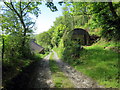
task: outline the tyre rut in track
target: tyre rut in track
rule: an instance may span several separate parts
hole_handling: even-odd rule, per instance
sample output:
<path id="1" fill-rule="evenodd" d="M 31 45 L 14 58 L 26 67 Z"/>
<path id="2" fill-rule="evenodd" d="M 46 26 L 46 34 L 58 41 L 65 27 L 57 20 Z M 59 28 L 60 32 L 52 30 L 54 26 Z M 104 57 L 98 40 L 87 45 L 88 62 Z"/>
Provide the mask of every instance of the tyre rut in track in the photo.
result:
<path id="1" fill-rule="evenodd" d="M 51 76 L 51 72 L 49 66 L 49 58 L 51 54 L 50 52 L 50 54 L 46 56 L 43 60 L 41 60 L 37 63 L 36 68 L 31 79 L 29 85 L 28 83 L 28 87 L 33 88 L 50 88 L 54 86 L 52 82 Z"/>

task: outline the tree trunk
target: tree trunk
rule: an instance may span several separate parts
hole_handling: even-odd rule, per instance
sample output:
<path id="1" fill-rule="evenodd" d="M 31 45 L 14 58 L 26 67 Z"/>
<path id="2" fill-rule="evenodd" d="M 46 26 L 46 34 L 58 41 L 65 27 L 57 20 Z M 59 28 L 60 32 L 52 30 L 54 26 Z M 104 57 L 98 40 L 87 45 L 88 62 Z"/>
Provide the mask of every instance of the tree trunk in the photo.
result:
<path id="1" fill-rule="evenodd" d="M 5 47 L 4 42 L 4 38 L 2 36 L 2 44 L 3 42 L 2 49 L 2 61 L 4 57 L 4 45 Z"/>
<path id="2" fill-rule="evenodd" d="M 112 14 L 116 19 L 118 16 L 113 6 L 112 2 L 108 2 L 109 8 L 110 6 L 110 10 L 112 13 Z"/>

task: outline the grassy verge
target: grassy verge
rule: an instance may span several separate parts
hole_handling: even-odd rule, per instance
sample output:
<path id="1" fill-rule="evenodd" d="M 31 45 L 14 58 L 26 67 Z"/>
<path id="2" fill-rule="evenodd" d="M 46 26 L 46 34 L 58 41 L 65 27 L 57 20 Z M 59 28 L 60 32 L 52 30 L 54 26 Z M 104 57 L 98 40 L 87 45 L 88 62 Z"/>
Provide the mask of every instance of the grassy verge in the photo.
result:
<path id="1" fill-rule="evenodd" d="M 72 66 L 77 70 L 81 72 L 82 72 L 88 76 L 92 77 L 95 80 L 101 85 L 102 85 L 109 88 L 110 87 L 114 88 L 118 88 L 119 86 L 119 70 L 118 57 L 118 53 L 115 53 L 117 52 L 110 50 L 112 49 L 105 49 L 105 47 L 119 47 L 120 44 L 117 43 L 117 44 L 113 42 L 99 41 L 99 42 L 91 46 L 86 47 L 85 46 L 83 51 L 81 51 L 81 55 L 80 58 L 74 59 L 76 58 L 72 58 L 68 60 L 63 60 L 68 63 Z M 61 57 L 59 58 L 62 58 L 62 53 L 60 51 L 58 52 L 58 49 L 53 49 L 59 54 L 57 55 Z M 64 56 L 65 58 L 65 55 Z"/>
<path id="2" fill-rule="evenodd" d="M 56 88 L 73 88 L 74 86 L 73 85 L 69 80 L 64 74 L 62 71 L 61 73 L 61 71 L 54 60 L 53 59 L 53 52 L 50 57 L 50 70 L 51 68 L 53 82 Z"/>
<path id="3" fill-rule="evenodd" d="M 37 60 L 40 60 L 48 54 L 41 55 L 43 54 L 35 54 L 33 58 L 32 56 L 32 59 L 22 59 L 8 60 L 4 60 L 2 63 L 2 70 L 3 68 L 2 74 L 3 78 L 2 76 L 2 87 L 0 88 L 7 88 L 5 87 L 10 88 L 15 87 L 19 86 L 17 87 L 22 87 L 27 85 L 27 82 L 29 82 L 30 76 L 30 75 L 32 72 L 33 70 L 34 72 L 35 63 L 39 61 Z M 18 83 L 19 85 L 16 84 Z"/>
<path id="4" fill-rule="evenodd" d="M 105 87 L 110 87 L 117 88 L 118 86 L 118 54 L 112 51 L 108 51 L 103 49 L 104 48 L 100 48 L 100 46 L 98 46 L 94 45 L 96 46 L 86 47 L 84 48 L 87 50 L 82 51 L 80 59 L 77 60 L 79 61 L 76 61 L 81 63 L 75 66 L 74 67 L 78 70 L 82 72 L 96 80 L 102 85 L 107 86 Z"/>

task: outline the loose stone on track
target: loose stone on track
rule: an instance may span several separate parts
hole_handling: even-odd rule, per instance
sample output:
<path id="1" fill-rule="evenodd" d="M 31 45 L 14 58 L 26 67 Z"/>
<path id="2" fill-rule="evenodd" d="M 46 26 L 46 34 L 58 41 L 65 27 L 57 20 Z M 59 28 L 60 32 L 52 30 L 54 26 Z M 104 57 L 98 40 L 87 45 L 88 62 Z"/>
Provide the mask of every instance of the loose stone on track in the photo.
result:
<path id="1" fill-rule="evenodd" d="M 52 84 L 51 73 L 49 66 L 49 58 L 51 54 L 50 52 L 50 54 L 46 56 L 43 60 L 41 60 L 37 63 L 36 67 L 35 71 L 36 70 L 33 74 L 33 77 L 32 77 L 30 82 L 28 86 L 28 87 L 33 88 L 50 88 L 54 87 L 53 82 Z"/>

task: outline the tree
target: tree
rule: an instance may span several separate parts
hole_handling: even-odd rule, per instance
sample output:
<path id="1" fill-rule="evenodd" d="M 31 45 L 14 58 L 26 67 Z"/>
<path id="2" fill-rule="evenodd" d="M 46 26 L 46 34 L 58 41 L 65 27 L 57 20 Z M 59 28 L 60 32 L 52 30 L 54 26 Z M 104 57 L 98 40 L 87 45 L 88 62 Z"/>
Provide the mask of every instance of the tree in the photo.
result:
<path id="1" fill-rule="evenodd" d="M 101 2 L 97 2 L 99 3 L 91 3 L 91 11 L 93 16 L 92 21 L 93 19 L 94 23 L 98 23 L 96 24 L 101 27 L 103 30 L 101 32 L 101 36 L 102 36 L 108 39 L 109 40 L 113 39 L 111 38 L 118 40 L 119 40 L 120 36 L 119 38 L 120 30 L 119 32 L 120 27 L 119 29 L 120 21 L 119 23 L 120 19 L 120 16 L 116 14 L 118 13 L 116 12 L 119 7 L 120 3 L 120 2 L 116 3 L 112 2 L 103 2 L 105 3 Z"/>
<path id="2" fill-rule="evenodd" d="M 37 17 L 39 13 L 40 10 L 37 6 L 42 3 L 38 2 L 34 3 L 36 2 L 21 2 L 21 1 L 17 3 L 13 2 L 9 2 L 11 3 L 4 2 L 5 5 L 14 13 L 16 17 L 20 22 L 21 26 L 22 24 L 23 29 L 23 33 L 22 38 L 23 36 L 22 44 L 24 48 L 25 44 L 25 42 L 27 31 L 31 28 L 31 24 L 32 25 L 35 23 L 30 20 L 31 18 L 29 16 L 30 13 L 35 15 Z"/>
<path id="3" fill-rule="evenodd" d="M 73 24 L 74 28 L 77 27 L 81 27 L 81 26 L 85 28 L 89 29 L 89 27 L 92 27 L 90 31 L 92 31 L 92 29 L 101 28 L 103 29 L 100 32 L 102 37 L 104 37 L 110 40 L 110 39 L 114 38 L 113 39 L 119 40 L 120 36 L 119 38 L 120 30 L 119 32 L 120 21 L 119 23 L 120 19 L 120 15 L 118 13 L 120 5 L 120 2 L 95 2 L 97 3 L 89 2 L 81 2 L 75 3 L 77 2 L 73 2 L 69 4 L 66 4 L 68 8 L 69 5 L 69 9 L 66 11 L 71 15 L 73 15 Z"/>
<path id="4" fill-rule="evenodd" d="M 41 33 L 36 36 L 37 43 L 44 47 L 44 48 L 48 49 L 49 48 L 50 50 L 51 44 L 51 38 L 52 38 L 50 34 L 51 33 L 45 32 Z"/>
<path id="5" fill-rule="evenodd" d="M 53 37 L 51 41 L 53 45 L 58 47 L 59 44 L 61 39 L 62 38 L 66 28 L 66 26 L 62 24 L 60 24 L 54 29 L 54 33 L 52 35 Z"/>
<path id="6" fill-rule="evenodd" d="M 22 57 L 24 57 L 28 56 L 28 52 L 30 51 L 25 49 L 27 48 L 29 49 L 28 45 L 29 41 L 29 32 L 30 34 L 33 30 L 32 29 L 35 23 L 35 21 L 32 21 L 34 20 L 30 17 L 31 15 L 31 14 L 36 16 L 37 18 L 40 13 L 40 10 L 39 5 L 43 4 L 41 3 L 43 2 L 25 2 L 19 1 L 21 2 L 13 2 L 7 3 L 9 2 L 4 2 L 5 5 L 3 9 L 2 7 L 2 26 L 1 24 L 3 32 L 5 32 L 5 35 L 8 35 L 7 37 L 5 36 L 5 38 L 7 38 L 5 42 L 4 43 L 12 43 L 12 47 L 11 44 L 8 44 L 9 47 L 8 47 L 10 51 L 15 50 L 17 54 L 18 53 L 22 55 Z M 56 11 L 57 10 L 53 3 L 51 2 L 46 2 L 47 7 L 49 7 L 52 11 Z M 5 46 L 6 48 L 4 49 L 7 49 L 7 46 Z M 4 50 L 7 52 L 9 51 Z M 7 44 L 3 44 L 5 45 Z M 3 39 L 4 41 L 4 38 Z M 15 48 L 16 47 L 18 48 Z"/>

